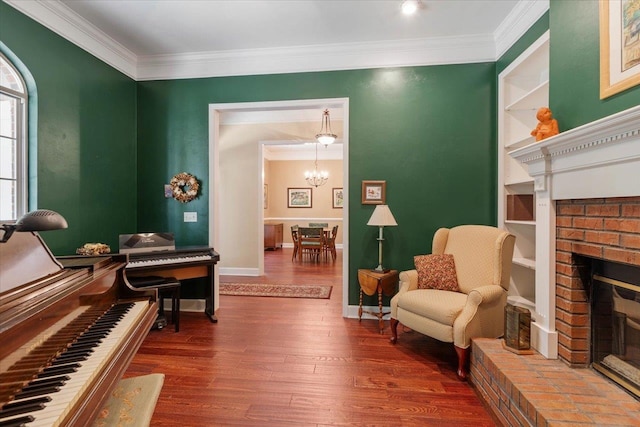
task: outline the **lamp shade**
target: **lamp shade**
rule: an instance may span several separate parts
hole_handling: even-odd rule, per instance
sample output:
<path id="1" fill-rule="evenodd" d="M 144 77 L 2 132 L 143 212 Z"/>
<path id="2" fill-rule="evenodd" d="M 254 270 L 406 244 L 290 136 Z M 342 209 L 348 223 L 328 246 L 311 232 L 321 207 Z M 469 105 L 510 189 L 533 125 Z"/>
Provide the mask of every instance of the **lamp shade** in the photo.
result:
<path id="1" fill-rule="evenodd" d="M 397 226 L 397 223 L 392 213 L 387 205 L 377 205 L 368 222 L 367 225 L 372 226 Z"/>
<path id="2" fill-rule="evenodd" d="M 20 231 L 24 232 L 29 231 L 44 231 L 66 229 L 68 225 L 64 217 L 55 211 L 44 209 L 41 209 L 32 211 L 24 215 L 16 221 L 16 231 Z"/>

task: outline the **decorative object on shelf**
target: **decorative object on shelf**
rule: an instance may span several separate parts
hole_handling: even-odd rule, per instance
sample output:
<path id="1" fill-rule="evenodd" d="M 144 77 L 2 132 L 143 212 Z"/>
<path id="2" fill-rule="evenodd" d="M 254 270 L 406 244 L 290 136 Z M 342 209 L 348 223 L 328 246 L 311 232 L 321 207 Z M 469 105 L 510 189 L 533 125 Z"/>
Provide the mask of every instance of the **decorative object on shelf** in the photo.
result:
<path id="1" fill-rule="evenodd" d="M 326 146 L 334 143 L 338 135 L 332 133 L 330 122 L 329 110 L 325 109 L 322 116 L 322 121 L 320 133 L 316 134 L 316 138 L 318 142 Z"/>
<path id="2" fill-rule="evenodd" d="M 176 175 L 171 179 L 170 183 L 172 190 L 173 198 L 182 203 L 187 203 L 197 198 L 200 186 L 198 180 L 193 175 L 183 172 Z"/>
<path id="3" fill-rule="evenodd" d="M 66 229 L 68 225 L 65 218 L 55 211 L 44 209 L 40 209 L 26 213 L 13 224 L 4 224 L 0 225 L 0 229 L 5 232 L 0 240 L 0 243 L 6 243 L 14 232 L 50 231 L 53 230 Z"/>
<path id="4" fill-rule="evenodd" d="M 530 334 L 531 314 L 529 310 L 525 308 L 516 306 L 507 303 L 504 310 L 504 337 L 503 346 L 508 350 L 518 354 L 531 354 L 533 353 L 530 347 Z"/>
<path id="5" fill-rule="evenodd" d="M 338 208 L 339 209 L 343 208 L 344 204 L 343 188 L 333 188 L 333 207 L 334 209 Z"/>
<path id="6" fill-rule="evenodd" d="M 312 208 L 312 188 L 288 188 L 288 208 Z"/>
<path id="7" fill-rule="evenodd" d="M 531 135 L 535 137 L 537 142 L 547 138 L 558 134 L 559 133 L 557 120 L 553 119 L 551 110 L 547 107 L 542 107 L 538 109 L 536 116 L 539 122 L 534 130 L 531 131 Z"/>
<path id="8" fill-rule="evenodd" d="M 84 245 L 76 250 L 76 254 L 83 255 L 96 255 L 107 254 L 111 252 L 109 245 L 102 243 L 85 243 Z"/>
<path id="9" fill-rule="evenodd" d="M 169 184 L 165 184 L 164 187 L 164 194 L 165 198 L 172 198 L 173 196 L 173 187 Z"/>
<path id="10" fill-rule="evenodd" d="M 328 172 L 324 171 L 318 171 L 318 152 L 317 154 L 318 143 L 315 143 L 315 157 L 314 170 L 310 172 L 311 171 L 305 171 L 305 178 L 308 184 L 313 186 L 317 188 L 319 186 L 323 185 L 327 182 L 328 178 Z"/>
<path id="11" fill-rule="evenodd" d="M 599 16 L 600 26 L 600 99 L 603 99 L 640 84 L 640 40 L 638 36 L 638 16 L 640 12 L 640 7 L 637 2 L 631 1 L 609 0 L 599 0 L 600 10 Z"/>
<path id="12" fill-rule="evenodd" d="M 362 181 L 362 204 L 384 204 L 386 200 L 386 181 Z"/>
<path id="13" fill-rule="evenodd" d="M 387 205 L 381 204 L 376 207 L 367 224 L 370 226 L 379 226 L 378 246 L 379 252 L 378 260 L 379 264 L 373 271 L 380 272 L 386 272 L 390 269 L 385 269 L 382 264 L 383 254 L 383 228 L 386 226 L 397 226 L 397 223 L 392 213 Z"/>
<path id="14" fill-rule="evenodd" d="M 533 199 L 533 194 L 511 194 L 507 196 L 506 220 L 513 221 L 534 221 L 535 213 Z"/>

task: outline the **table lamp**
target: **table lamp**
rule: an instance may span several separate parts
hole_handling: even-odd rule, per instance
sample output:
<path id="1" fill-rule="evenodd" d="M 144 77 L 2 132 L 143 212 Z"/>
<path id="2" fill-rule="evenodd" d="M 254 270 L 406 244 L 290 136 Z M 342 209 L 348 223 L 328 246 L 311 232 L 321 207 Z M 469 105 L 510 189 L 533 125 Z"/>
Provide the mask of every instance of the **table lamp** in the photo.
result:
<path id="1" fill-rule="evenodd" d="M 397 223 L 388 206 L 389 205 L 377 205 L 367 224 L 370 226 L 378 226 L 379 228 L 378 244 L 379 248 L 379 254 L 378 258 L 379 264 L 373 271 L 378 272 L 386 272 L 390 269 L 385 269 L 382 264 L 383 244 L 383 228 L 386 226 L 397 226 Z"/>

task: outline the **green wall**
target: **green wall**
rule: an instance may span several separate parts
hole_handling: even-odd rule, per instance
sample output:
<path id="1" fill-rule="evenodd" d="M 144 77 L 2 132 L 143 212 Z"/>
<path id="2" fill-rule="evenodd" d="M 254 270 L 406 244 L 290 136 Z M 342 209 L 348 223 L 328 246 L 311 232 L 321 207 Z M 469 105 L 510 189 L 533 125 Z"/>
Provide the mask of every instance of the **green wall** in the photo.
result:
<path id="1" fill-rule="evenodd" d="M 399 68 L 144 82 L 138 84 L 138 150 L 139 208 L 138 223 L 141 230 L 173 229 L 180 245 L 208 244 L 207 210 L 209 190 L 203 185 L 201 198 L 186 206 L 162 197 L 161 187 L 173 174 L 185 170 L 195 175 L 205 184 L 208 180 L 208 104 L 325 98 L 349 98 L 350 248 L 350 304 L 358 302 L 357 269 L 377 265 L 377 228 L 365 226 L 374 207 L 360 204 L 361 180 L 387 180 L 387 200 L 399 225 L 385 231 L 385 265 L 399 269 L 413 268 L 413 255 L 430 252 L 432 235 L 438 227 L 469 223 L 495 224 L 495 134 L 494 117 L 495 67 L 493 63 L 479 64 Z M 197 210 L 200 218 L 197 224 L 182 222 L 182 212 Z"/>
<path id="2" fill-rule="evenodd" d="M 496 63 L 344 71 L 146 82 L 134 81 L 0 1 L 0 42 L 21 60 L 32 76 L 38 95 L 32 111 L 37 115 L 37 151 L 30 153 L 38 168 L 29 172 L 37 197 L 29 207 L 56 209 L 69 220 L 69 230 L 42 233 L 56 255 L 70 254 L 85 241 L 102 241 L 116 247 L 119 233 L 136 231 L 175 230 L 180 245 L 207 244 L 208 164 L 208 103 L 221 103 L 347 97 L 350 101 L 350 257 L 349 276 L 351 305 L 357 301 L 356 269 L 377 264 L 376 229 L 365 226 L 373 207 L 360 205 L 360 184 L 363 179 L 387 180 L 387 200 L 400 226 L 385 230 L 385 265 L 400 269 L 411 268 L 413 255 L 429 252 L 432 235 L 438 227 L 472 222 L 495 224 L 496 118 L 496 75 L 547 28 L 551 29 L 550 105 L 563 131 L 640 104 L 640 86 L 603 100 L 599 100 L 598 6 L 596 1 L 552 0 L 550 10 Z M 162 187 L 172 175 L 183 170 L 195 174 L 204 184 L 201 198 L 185 206 L 162 196 Z M 182 223 L 182 211 L 197 210 L 200 216 L 197 225 Z"/>
<path id="3" fill-rule="evenodd" d="M 551 41 L 550 46 L 550 106 L 562 132 L 640 104 L 640 85 L 603 100 L 599 100 L 599 13 L 597 1 L 552 0 L 550 14 Z"/>
<path id="4" fill-rule="evenodd" d="M 31 157 L 37 160 L 37 169 L 30 169 L 30 187 L 36 198 L 31 197 L 29 209 L 43 208 L 56 210 L 68 220 L 68 230 L 45 232 L 41 235 L 56 255 L 74 254 L 76 248 L 87 242 L 105 242 L 117 250 L 117 239 L 120 232 L 136 229 L 136 196 L 137 192 L 136 155 L 136 82 L 2 2 L 0 2 L 0 40 L 9 54 L 17 56 L 32 76 L 37 92 L 37 99 L 31 99 L 30 114 L 37 113 L 37 143 L 30 143 Z"/>

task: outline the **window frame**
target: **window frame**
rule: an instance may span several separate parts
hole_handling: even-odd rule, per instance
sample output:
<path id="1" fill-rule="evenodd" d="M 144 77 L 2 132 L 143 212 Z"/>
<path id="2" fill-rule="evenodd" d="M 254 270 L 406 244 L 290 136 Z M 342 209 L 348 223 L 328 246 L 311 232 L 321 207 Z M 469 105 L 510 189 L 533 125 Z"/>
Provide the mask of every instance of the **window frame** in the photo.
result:
<path id="1" fill-rule="evenodd" d="M 8 65 L 19 78 L 24 92 L 20 92 L 0 84 L 0 92 L 6 96 L 16 99 L 17 103 L 16 120 L 16 144 L 15 163 L 16 169 L 15 218 L 4 218 L 0 217 L 0 221 L 7 222 L 13 222 L 19 218 L 27 212 L 28 198 L 28 117 L 28 90 L 26 82 L 22 74 L 8 57 L 0 51 L 0 59 Z"/>

